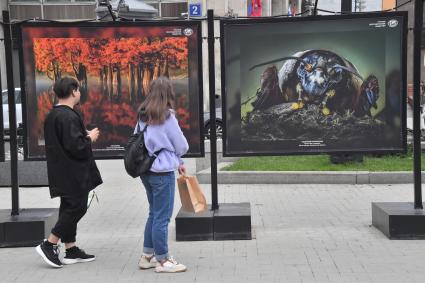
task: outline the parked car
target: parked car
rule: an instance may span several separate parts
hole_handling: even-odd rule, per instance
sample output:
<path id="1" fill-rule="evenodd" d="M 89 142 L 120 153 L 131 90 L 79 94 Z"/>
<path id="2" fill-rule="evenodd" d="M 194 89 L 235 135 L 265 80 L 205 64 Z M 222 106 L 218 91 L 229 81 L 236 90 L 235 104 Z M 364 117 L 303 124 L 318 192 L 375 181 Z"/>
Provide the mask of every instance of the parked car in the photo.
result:
<path id="1" fill-rule="evenodd" d="M 217 138 L 222 138 L 223 128 L 222 112 L 222 108 L 220 107 L 218 108 L 216 108 L 216 120 L 215 118 L 216 126 L 216 134 Z M 204 112 L 204 135 L 205 139 L 209 139 L 210 137 L 210 112 L 208 111 L 209 112 Z"/>
<path id="2" fill-rule="evenodd" d="M 216 134 L 217 138 L 222 138 L 223 129 L 222 110 L 222 102 L 221 95 L 217 94 L 214 96 L 216 97 L 215 101 L 216 111 L 216 117 L 215 121 L 216 125 Z M 206 111 L 203 116 L 204 124 L 204 135 L 205 139 L 210 139 L 210 112 Z"/>
<path id="3" fill-rule="evenodd" d="M 8 135 L 9 133 L 9 112 L 8 97 L 8 93 L 7 88 L 6 90 L 2 90 L 3 118 L 3 123 L 5 134 Z M 18 134 L 23 131 L 22 130 L 22 114 L 21 93 L 21 89 L 19 88 L 15 88 L 15 92 L 16 114 L 16 121 L 18 130 Z"/>

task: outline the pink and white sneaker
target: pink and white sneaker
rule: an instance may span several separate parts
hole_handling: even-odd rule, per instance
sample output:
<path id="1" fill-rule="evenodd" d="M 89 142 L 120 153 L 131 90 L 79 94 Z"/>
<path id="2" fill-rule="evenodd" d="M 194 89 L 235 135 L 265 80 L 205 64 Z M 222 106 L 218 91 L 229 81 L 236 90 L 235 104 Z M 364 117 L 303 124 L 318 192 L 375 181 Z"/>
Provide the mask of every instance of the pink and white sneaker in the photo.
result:
<path id="1" fill-rule="evenodd" d="M 187 269 L 188 268 L 184 265 L 179 263 L 171 257 L 170 257 L 165 261 L 163 262 L 158 264 L 155 268 L 155 272 L 160 273 L 170 273 L 185 272 Z"/>
<path id="2" fill-rule="evenodd" d="M 140 269 L 147 269 L 154 268 L 159 264 L 154 255 L 149 255 L 143 254 L 140 259 L 138 264 Z"/>

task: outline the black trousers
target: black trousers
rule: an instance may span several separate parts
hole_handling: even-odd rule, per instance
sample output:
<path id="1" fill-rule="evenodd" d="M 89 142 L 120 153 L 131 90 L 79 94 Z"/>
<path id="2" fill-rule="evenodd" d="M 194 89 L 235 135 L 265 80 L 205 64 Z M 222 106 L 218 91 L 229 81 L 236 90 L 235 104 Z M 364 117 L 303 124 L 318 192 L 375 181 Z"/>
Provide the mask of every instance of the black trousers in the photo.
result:
<path id="1" fill-rule="evenodd" d="M 77 224 L 81 218 L 87 213 L 88 192 L 86 194 L 78 196 L 66 197 L 61 197 L 59 212 L 59 217 L 57 222 L 51 232 L 56 236 L 61 239 L 61 243 L 72 243 L 76 241 Z"/>

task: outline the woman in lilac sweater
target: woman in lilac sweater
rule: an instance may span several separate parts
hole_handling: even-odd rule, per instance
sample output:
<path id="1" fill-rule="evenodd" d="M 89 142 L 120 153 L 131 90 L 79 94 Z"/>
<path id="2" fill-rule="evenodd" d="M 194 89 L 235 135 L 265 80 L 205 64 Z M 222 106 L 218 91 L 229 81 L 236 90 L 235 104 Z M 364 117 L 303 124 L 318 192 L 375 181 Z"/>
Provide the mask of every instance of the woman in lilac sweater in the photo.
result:
<path id="1" fill-rule="evenodd" d="M 175 188 L 175 176 L 174 172 L 177 168 L 180 174 L 186 174 L 186 169 L 181 158 L 188 150 L 188 143 L 179 126 L 173 109 L 175 98 L 171 82 L 167 77 L 161 77 L 151 82 L 149 93 L 139 109 L 139 129 L 143 129 L 147 123 L 147 126 L 144 136 L 146 147 L 150 155 L 160 151 L 149 172 L 140 176 L 145 188 L 149 205 L 149 216 L 145 227 L 143 253 L 138 265 L 142 269 L 155 268 L 155 272 L 182 272 L 186 270 L 186 266 L 175 261 L 168 253 L 168 225 L 173 211 Z M 138 128 L 136 124 L 136 132 Z"/>

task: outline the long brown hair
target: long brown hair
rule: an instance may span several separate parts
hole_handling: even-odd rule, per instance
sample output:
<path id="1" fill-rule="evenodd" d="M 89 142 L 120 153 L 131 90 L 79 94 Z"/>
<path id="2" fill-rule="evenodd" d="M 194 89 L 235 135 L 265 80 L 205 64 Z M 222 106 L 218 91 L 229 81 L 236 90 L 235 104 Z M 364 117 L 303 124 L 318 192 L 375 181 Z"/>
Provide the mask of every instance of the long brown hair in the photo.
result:
<path id="1" fill-rule="evenodd" d="M 139 119 L 148 124 L 162 124 L 168 118 L 174 107 L 175 96 L 171 82 L 167 77 L 162 76 L 150 82 L 149 92 L 145 99 L 139 107 L 138 112 Z"/>

